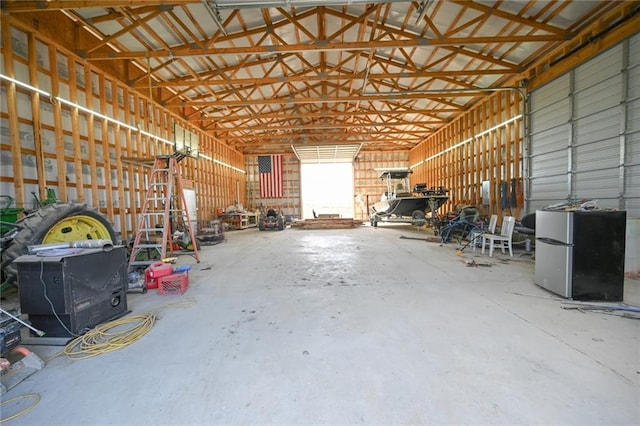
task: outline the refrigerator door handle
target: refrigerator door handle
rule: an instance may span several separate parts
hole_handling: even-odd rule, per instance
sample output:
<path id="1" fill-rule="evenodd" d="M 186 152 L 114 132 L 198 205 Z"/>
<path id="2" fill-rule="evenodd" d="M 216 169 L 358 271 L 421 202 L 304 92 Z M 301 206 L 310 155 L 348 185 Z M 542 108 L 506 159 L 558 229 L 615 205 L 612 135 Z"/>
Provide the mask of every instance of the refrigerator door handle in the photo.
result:
<path id="1" fill-rule="evenodd" d="M 573 246 L 570 244 L 568 244 L 558 240 L 550 238 L 544 237 L 539 237 L 535 238 L 542 243 L 558 246 Z"/>

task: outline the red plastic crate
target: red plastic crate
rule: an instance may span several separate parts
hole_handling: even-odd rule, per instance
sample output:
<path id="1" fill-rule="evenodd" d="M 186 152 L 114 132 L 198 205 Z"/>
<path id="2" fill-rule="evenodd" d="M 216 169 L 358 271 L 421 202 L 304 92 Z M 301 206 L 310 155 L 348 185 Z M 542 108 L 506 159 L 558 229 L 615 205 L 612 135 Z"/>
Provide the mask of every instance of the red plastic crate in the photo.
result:
<path id="1" fill-rule="evenodd" d="M 145 280 L 146 288 L 150 289 L 154 289 L 158 288 L 159 282 L 160 277 L 172 274 L 173 270 L 172 265 L 167 263 L 159 262 L 155 262 L 145 269 Z"/>
<path id="2" fill-rule="evenodd" d="M 183 272 L 175 273 L 158 278 L 158 293 L 162 295 L 179 294 L 183 294 L 187 290 L 188 286 L 189 278 L 188 271 Z"/>

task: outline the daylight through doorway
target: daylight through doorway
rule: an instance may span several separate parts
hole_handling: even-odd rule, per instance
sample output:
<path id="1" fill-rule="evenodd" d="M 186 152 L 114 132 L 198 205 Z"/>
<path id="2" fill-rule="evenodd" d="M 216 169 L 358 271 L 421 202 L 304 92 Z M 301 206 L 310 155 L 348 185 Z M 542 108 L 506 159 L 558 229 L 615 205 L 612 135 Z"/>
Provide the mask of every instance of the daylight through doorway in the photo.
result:
<path id="1" fill-rule="evenodd" d="M 303 219 L 309 219 L 314 217 L 313 212 L 315 211 L 316 215 L 326 217 L 331 215 L 346 218 L 353 218 L 354 212 L 353 169 L 352 163 L 315 164 L 301 164 L 302 209 Z"/>

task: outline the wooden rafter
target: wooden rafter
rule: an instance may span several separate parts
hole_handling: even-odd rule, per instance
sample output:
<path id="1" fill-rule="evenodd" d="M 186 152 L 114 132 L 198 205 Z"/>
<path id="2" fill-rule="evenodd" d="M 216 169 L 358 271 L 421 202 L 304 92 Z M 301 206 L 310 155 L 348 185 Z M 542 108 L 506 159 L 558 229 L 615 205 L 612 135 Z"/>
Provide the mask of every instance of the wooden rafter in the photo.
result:
<path id="1" fill-rule="evenodd" d="M 353 50 L 361 50 L 439 46 L 462 46 L 468 44 L 517 43 L 534 43 L 565 40 L 562 36 L 554 35 L 526 35 L 524 36 L 504 36 L 464 37 L 441 39 L 431 39 L 415 37 L 407 39 L 375 41 L 329 42 L 322 40 L 312 43 L 278 45 L 238 47 L 220 47 L 204 49 L 187 46 L 169 49 L 162 49 L 151 51 L 130 51 L 105 53 L 97 52 L 86 55 L 87 59 L 94 60 L 123 59 L 130 59 L 146 57 L 193 56 L 248 54 L 259 54 L 293 52 L 319 52 Z M 469 50 L 460 48 L 459 51 L 469 54 Z"/>
<path id="2" fill-rule="evenodd" d="M 443 0 L 434 2 L 425 14 L 420 13 L 421 2 L 347 2 L 340 4 L 292 7 L 285 1 L 277 6 L 213 10 L 219 17 L 213 19 L 202 0 L 178 0 L 167 2 L 157 0 L 29 1 L 3 0 L 2 13 L 22 17 L 67 16 L 79 30 L 89 29 L 91 33 L 70 47 L 94 65 L 123 69 L 123 80 L 134 88 L 245 154 L 290 149 L 291 144 L 350 143 L 361 141 L 370 149 L 410 149 L 489 94 L 488 88 L 517 84 L 523 78 L 554 75 L 550 66 L 580 49 L 593 37 L 612 31 L 629 32 L 633 25 L 625 23 L 616 28 L 616 20 L 636 20 L 638 1 L 622 2 L 598 1 L 584 5 L 574 0 L 561 1 L 485 2 L 477 0 Z"/>
<path id="3" fill-rule="evenodd" d="M 33 1 L 25 0 L 4 0 L 2 3 L 2 9 L 12 13 L 27 12 L 50 11 L 69 9 L 122 7 L 141 6 L 146 6 L 150 2 L 146 0 L 37 0 Z M 199 2 L 196 0 L 171 0 L 171 4 L 176 5 L 181 5 Z"/>
<path id="4" fill-rule="evenodd" d="M 506 12 L 496 7 L 489 7 L 485 5 L 471 1 L 457 0 L 448 0 L 467 8 L 478 10 L 487 16 L 495 16 L 540 30 L 546 32 L 556 34 L 565 39 L 569 38 L 571 36 L 571 32 L 533 19 L 524 18 L 522 16 Z"/>
<path id="5" fill-rule="evenodd" d="M 365 76 L 365 72 L 361 72 L 354 74 L 342 74 L 320 75 L 316 74 L 308 75 L 306 70 L 304 75 L 288 75 L 285 77 L 270 77 L 219 79 L 207 78 L 207 76 L 195 76 L 198 78 L 192 80 L 176 79 L 165 81 L 152 82 L 152 87 L 192 87 L 226 85 L 244 86 L 265 85 L 280 83 L 284 81 L 303 81 L 310 82 L 314 81 L 363 80 Z M 367 77 L 373 80 L 398 79 L 399 78 L 408 79 L 414 79 L 435 78 L 450 79 L 457 76 L 486 75 L 495 75 L 516 74 L 517 70 L 493 69 L 486 69 L 484 70 L 475 70 L 424 71 L 396 73 L 372 73 Z M 141 82 L 136 85 L 146 87 L 147 84 Z"/>

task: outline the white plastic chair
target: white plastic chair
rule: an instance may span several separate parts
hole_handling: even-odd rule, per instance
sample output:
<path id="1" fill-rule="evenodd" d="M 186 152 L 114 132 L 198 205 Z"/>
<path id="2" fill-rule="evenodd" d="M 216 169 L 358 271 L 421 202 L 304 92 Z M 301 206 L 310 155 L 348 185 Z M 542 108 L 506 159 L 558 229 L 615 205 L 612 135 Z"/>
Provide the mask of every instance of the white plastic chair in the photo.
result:
<path id="1" fill-rule="evenodd" d="M 503 219 L 500 234 L 483 234 L 482 239 L 482 253 L 484 254 L 486 243 L 489 242 L 489 257 L 493 256 L 494 247 L 499 247 L 504 255 L 505 249 L 509 249 L 509 255 L 513 258 L 512 245 L 512 238 L 515 225 L 515 217 L 511 216 L 505 216 Z"/>

